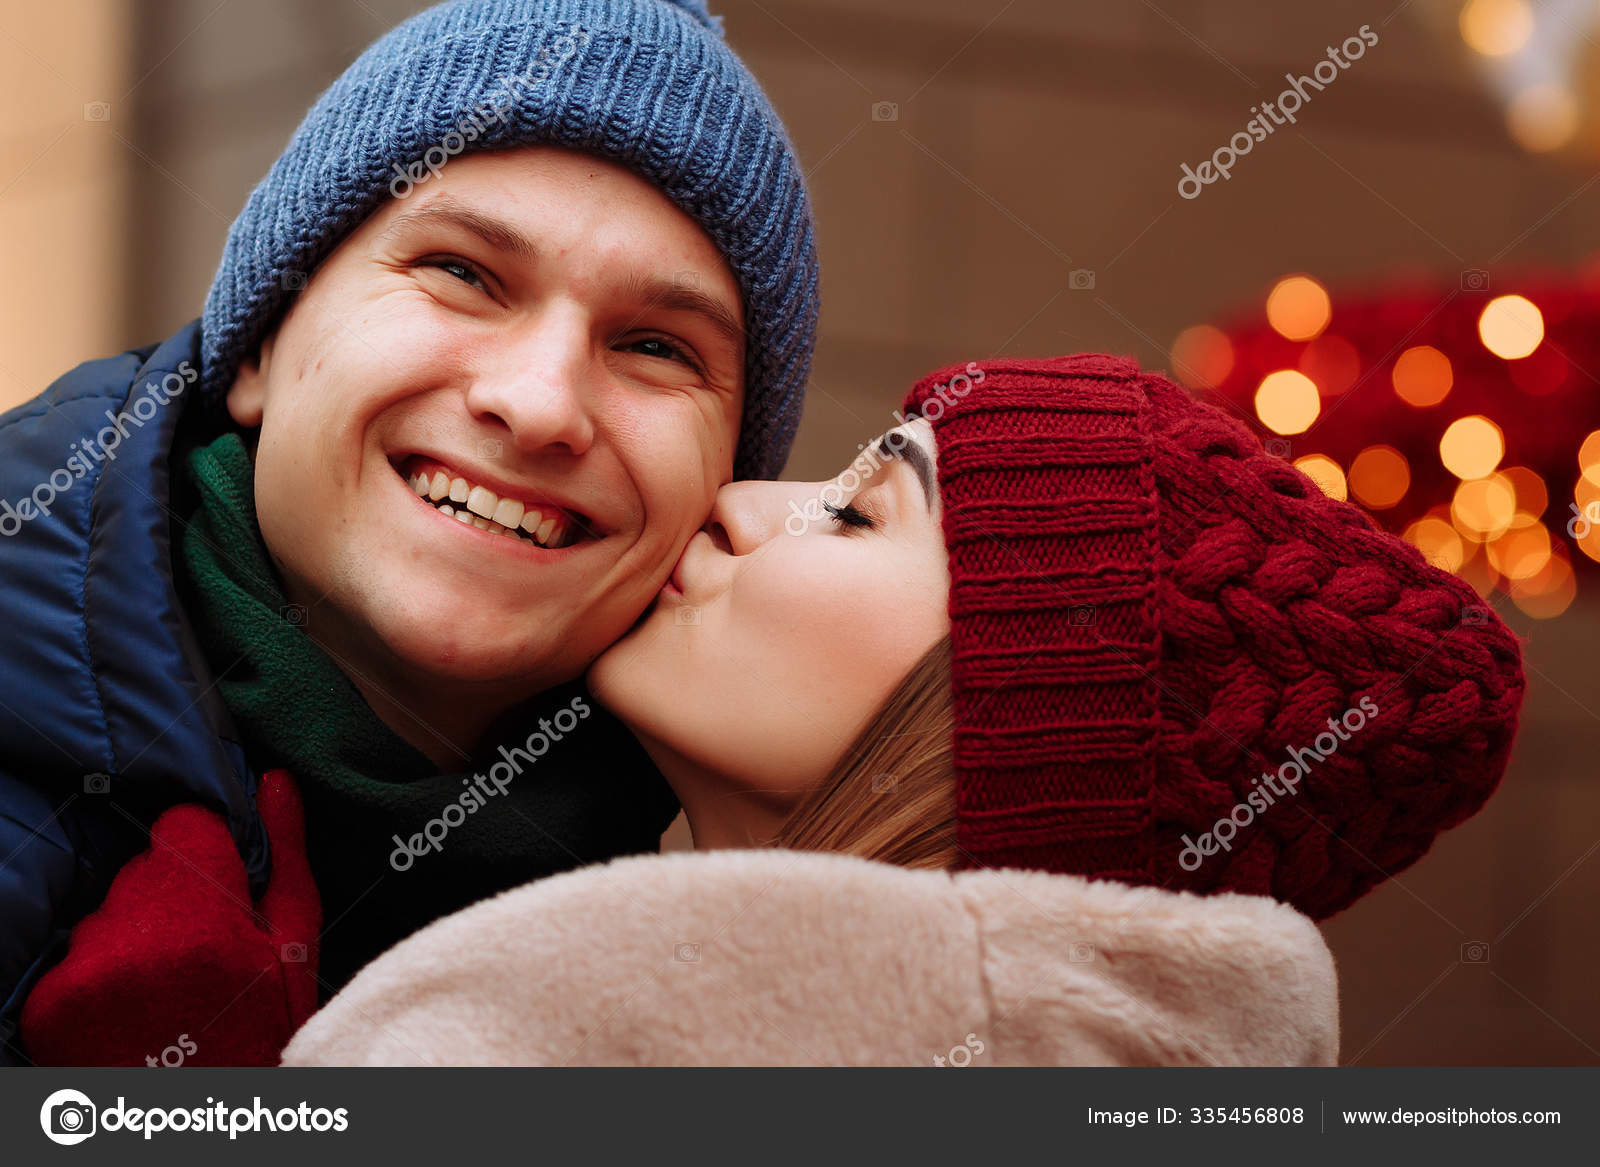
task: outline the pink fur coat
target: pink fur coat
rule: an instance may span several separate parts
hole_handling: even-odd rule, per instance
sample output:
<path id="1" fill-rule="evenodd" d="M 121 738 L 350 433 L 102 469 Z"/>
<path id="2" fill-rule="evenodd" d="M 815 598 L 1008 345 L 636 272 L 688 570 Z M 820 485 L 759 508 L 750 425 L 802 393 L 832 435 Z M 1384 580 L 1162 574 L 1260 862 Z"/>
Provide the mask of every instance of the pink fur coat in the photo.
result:
<path id="1" fill-rule="evenodd" d="M 1268 898 L 1233 894 L 1205 897 L 1022 870 L 912 871 L 842 855 L 774 850 L 720 850 L 630 857 L 552 877 L 505 892 L 428 926 L 370 964 L 296 1034 L 282 1058 L 288 1065 L 1332 1065 L 1338 1058 L 1338 1003 L 1334 962 L 1315 924 L 1293 909 Z"/>

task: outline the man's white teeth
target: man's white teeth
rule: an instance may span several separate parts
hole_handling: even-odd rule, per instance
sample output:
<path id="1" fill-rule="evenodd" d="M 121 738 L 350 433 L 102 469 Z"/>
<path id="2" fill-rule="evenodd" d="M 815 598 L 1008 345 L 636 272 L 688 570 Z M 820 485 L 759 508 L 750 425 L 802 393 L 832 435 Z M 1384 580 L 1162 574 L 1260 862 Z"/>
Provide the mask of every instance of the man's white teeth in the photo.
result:
<path id="1" fill-rule="evenodd" d="M 538 509 L 527 508 L 524 503 L 511 498 L 502 499 L 486 487 L 470 485 L 463 477 L 451 478 L 442 471 L 436 471 L 431 478 L 421 472 L 412 477 L 410 484 L 415 493 L 434 502 L 443 513 L 480 529 L 515 538 L 525 538 L 549 549 L 565 545 L 566 527 L 560 512 L 547 516 Z M 453 503 L 465 503 L 458 509 L 442 501 L 447 497 Z"/>
<path id="2" fill-rule="evenodd" d="M 524 505 L 519 501 L 507 498 L 499 500 L 492 514 L 492 521 L 504 527 L 515 528 L 519 525 L 525 510 Z"/>

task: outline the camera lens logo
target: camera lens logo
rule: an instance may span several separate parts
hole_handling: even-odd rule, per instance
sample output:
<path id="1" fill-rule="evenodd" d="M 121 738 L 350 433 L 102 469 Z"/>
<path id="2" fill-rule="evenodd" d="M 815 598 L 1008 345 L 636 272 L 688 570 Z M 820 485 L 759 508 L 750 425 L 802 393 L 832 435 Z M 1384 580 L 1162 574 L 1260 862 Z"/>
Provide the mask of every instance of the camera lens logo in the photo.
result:
<path id="1" fill-rule="evenodd" d="M 43 1131 L 53 1142 L 64 1145 L 76 1145 L 96 1133 L 96 1108 L 92 1101 L 81 1092 L 65 1088 L 49 1095 L 41 1107 L 40 1120 Z"/>

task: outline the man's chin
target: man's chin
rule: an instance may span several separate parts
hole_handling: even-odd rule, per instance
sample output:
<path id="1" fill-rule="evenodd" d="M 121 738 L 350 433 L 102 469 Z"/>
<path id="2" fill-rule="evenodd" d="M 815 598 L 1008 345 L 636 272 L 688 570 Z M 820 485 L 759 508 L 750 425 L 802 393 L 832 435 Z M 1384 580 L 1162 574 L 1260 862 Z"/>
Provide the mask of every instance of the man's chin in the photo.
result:
<path id="1" fill-rule="evenodd" d="M 651 601 L 630 628 L 600 654 L 587 671 L 587 679 L 590 689 L 597 699 L 626 723 L 633 704 L 633 689 L 643 677 L 650 676 L 662 663 L 652 655 L 654 641 L 665 630 L 658 626 L 664 620 L 670 624 L 670 613 L 663 611 L 659 598 Z M 613 695 L 617 698 L 618 709 L 610 706 Z"/>
<path id="2" fill-rule="evenodd" d="M 543 640 L 508 645 L 506 637 L 495 638 L 492 628 L 481 635 L 467 637 L 457 634 L 440 635 L 437 627 L 421 629 L 379 629 L 379 633 L 396 667 L 410 678 L 414 688 L 437 686 L 447 690 L 483 690 L 487 695 L 503 690 L 506 697 L 529 695 L 582 673 L 582 664 L 568 659 L 567 645 Z"/>
<path id="3" fill-rule="evenodd" d="M 637 648 L 642 642 L 642 634 L 647 625 L 660 614 L 661 603 L 659 595 L 650 601 L 630 626 L 614 641 L 599 653 L 590 667 L 591 673 L 605 662 L 621 659 Z"/>
<path id="4" fill-rule="evenodd" d="M 605 651 L 609 652 L 611 648 L 637 633 L 656 613 L 660 605 L 659 594 L 656 598 L 652 599 L 625 632 L 609 647 Z"/>
<path id="5" fill-rule="evenodd" d="M 389 670 L 405 678 L 404 685 L 414 693 L 438 689 L 455 695 L 454 700 L 478 691 L 486 701 L 521 699 L 579 678 L 627 627 L 619 623 L 625 612 L 578 611 L 555 604 L 542 604 L 511 613 L 502 605 L 471 605 L 454 592 L 412 589 L 401 604 L 386 604 L 370 592 L 353 614 L 355 623 L 366 623 L 365 640 L 389 659 Z"/>

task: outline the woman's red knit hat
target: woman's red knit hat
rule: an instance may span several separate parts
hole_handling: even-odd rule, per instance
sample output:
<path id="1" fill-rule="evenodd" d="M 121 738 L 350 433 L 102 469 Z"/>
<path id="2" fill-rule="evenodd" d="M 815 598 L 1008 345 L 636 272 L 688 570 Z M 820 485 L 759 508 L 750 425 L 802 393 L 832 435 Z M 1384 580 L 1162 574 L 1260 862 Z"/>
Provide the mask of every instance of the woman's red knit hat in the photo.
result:
<path id="1" fill-rule="evenodd" d="M 906 412 L 927 417 L 935 431 L 950 569 L 958 834 L 963 866 L 1035 868 L 1199 892 L 1233 891 L 1273 895 L 1315 918 L 1330 916 L 1423 855 L 1439 833 L 1477 812 L 1503 776 L 1524 688 L 1518 641 L 1474 590 L 1266 451 L 1246 426 L 1126 359 L 1086 354 L 1039 361 L 1002 359 L 943 369 L 919 381 L 906 397 Z"/>

